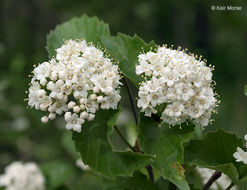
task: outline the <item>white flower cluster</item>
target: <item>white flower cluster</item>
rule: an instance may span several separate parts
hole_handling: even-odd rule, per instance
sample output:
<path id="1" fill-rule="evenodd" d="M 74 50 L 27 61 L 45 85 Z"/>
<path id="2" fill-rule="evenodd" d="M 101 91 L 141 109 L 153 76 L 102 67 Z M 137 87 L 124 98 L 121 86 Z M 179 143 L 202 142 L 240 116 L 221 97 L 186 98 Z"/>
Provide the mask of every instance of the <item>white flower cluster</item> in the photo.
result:
<path id="1" fill-rule="evenodd" d="M 5 169 L 5 174 L 1 175 L 0 176 L 0 186 L 4 186 L 6 190 L 44 190 L 45 188 L 45 180 L 40 170 L 36 164 L 34 163 L 27 163 L 23 164 L 23 163 L 17 161 L 12 163 L 8 166 Z"/>
<path id="2" fill-rule="evenodd" d="M 45 123 L 53 119 L 58 115 L 64 114 L 64 117 L 67 123 L 66 129 L 81 132 L 81 126 L 86 120 L 90 121 L 94 119 L 96 111 L 100 108 L 103 109 L 117 109 L 118 103 L 121 97 L 119 92 L 120 78 L 117 65 L 113 64 L 109 58 L 104 57 L 103 52 L 92 45 L 93 44 L 88 45 L 85 40 L 70 40 L 56 50 L 57 54 L 56 59 L 52 59 L 48 62 L 45 62 L 36 67 L 33 72 L 34 75 L 31 81 L 31 85 L 29 89 L 28 105 L 38 110 L 48 111 L 48 115 L 41 118 L 41 121 Z"/>
<path id="3" fill-rule="evenodd" d="M 139 63 L 136 67 L 136 73 L 143 76 L 146 80 L 140 84 L 139 92 L 138 107 L 140 107 L 142 112 L 145 112 L 145 116 L 151 116 L 152 113 L 156 114 L 158 109 L 163 107 L 161 118 L 164 121 L 172 125 L 180 124 L 189 119 L 196 124 L 204 126 L 208 125 L 212 112 L 215 111 L 217 100 L 213 91 L 212 69 L 206 65 L 205 61 L 199 60 L 193 55 L 190 55 L 180 49 L 174 50 L 164 46 L 162 47 L 158 47 L 157 52 L 150 51 L 144 54 L 138 55 Z"/>
<path id="4" fill-rule="evenodd" d="M 247 152 L 246 152 L 239 147 L 237 147 L 237 151 L 233 154 L 233 156 L 236 160 L 236 162 L 244 162 L 242 163 L 247 164 Z M 245 147 L 247 147 L 247 135 L 245 135 L 244 138 L 246 142 L 245 143 Z"/>
<path id="5" fill-rule="evenodd" d="M 231 183 L 232 182 L 230 178 L 226 175 L 222 173 L 221 177 L 210 186 L 210 189 L 214 190 L 223 189 L 227 189 L 227 188 Z M 215 171 L 215 170 L 210 169 L 206 168 L 201 168 L 197 167 L 196 169 L 197 171 L 200 175 L 202 179 L 204 185 L 205 184 L 206 184 Z M 231 190 L 235 190 L 237 189 L 236 185 L 232 187 Z"/>

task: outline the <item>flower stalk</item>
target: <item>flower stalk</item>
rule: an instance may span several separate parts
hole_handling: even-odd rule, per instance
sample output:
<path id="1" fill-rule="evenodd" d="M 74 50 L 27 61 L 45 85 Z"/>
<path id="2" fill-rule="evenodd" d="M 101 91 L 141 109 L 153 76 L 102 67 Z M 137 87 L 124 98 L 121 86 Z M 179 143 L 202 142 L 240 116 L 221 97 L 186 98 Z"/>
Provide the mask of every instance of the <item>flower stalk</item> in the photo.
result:
<path id="1" fill-rule="evenodd" d="M 134 116 L 136 124 L 137 127 L 139 123 L 138 117 L 138 113 L 134 102 L 134 97 L 132 93 L 128 84 L 128 82 L 125 76 L 123 78 L 123 82 L 127 89 L 129 99 L 131 104 L 132 112 Z M 147 169 L 150 180 L 154 182 L 154 177 L 153 170 L 150 164 L 144 167 Z M 141 151 L 138 139 L 136 139 L 135 145 L 134 149 L 136 150 L 133 152 L 138 152 L 143 154 L 145 153 Z"/>

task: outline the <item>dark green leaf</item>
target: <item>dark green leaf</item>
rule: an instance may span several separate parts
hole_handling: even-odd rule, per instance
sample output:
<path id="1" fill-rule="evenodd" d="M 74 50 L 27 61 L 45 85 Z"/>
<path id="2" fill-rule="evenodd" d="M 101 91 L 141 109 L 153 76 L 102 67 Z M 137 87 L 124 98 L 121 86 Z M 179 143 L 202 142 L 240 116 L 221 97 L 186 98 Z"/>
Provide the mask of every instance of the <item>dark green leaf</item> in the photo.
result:
<path id="1" fill-rule="evenodd" d="M 184 126 L 181 130 L 177 127 L 171 128 L 165 125 L 159 127 L 157 122 L 156 122 L 150 118 L 144 117 L 142 114 L 141 116 L 139 128 L 140 132 L 139 137 L 140 143 L 142 150 L 146 153 L 155 155 L 156 157 L 151 163 L 152 167 L 156 169 L 164 178 L 166 178 L 173 183 L 180 189 L 185 190 L 190 189 L 185 179 L 184 170 L 182 166 L 183 162 L 183 143 L 187 141 L 192 138 L 193 134 L 193 128 L 188 126 Z"/>
<path id="2" fill-rule="evenodd" d="M 79 151 L 81 155 L 83 162 L 91 167 L 92 170 L 100 173 L 106 176 L 113 178 L 117 176 L 131 176 L 135 170 L 142 168 L 150 162 L 150 156 L 138 153 L 134 153 L 130 151 L 122 152 L 113 152 L 108 140 L 108 136 L 112 129 L 113 125 L 116 121 L 117 111 L 111 110 L 105 111 L 99 110 L 96 114 L 94 121 L 83 124 L 81 133 L 73 132 L 73 139 L 75 143 L 77 151 Z"/>
<path id="3" fill-rule="evenodd" d="M 185 171 L 185 175 L 187 180 L 189 184 L 195 188 L 202 189 L 203 185 L 203 181 L 200 175 L 196 169 L 196 166 L 194 166 L 184 165 Z"/>
<path id="4" fill-rule="evenodd" d="M 159 179 L 156 184 L 147 178 L 147 176 L 137 171 L 135 172 L 134 172 L 132 177 L 124 177 L 120 176 L 113 180 L 110 179 L 101 175 L 94 174 L 90 173 L 85 173 L 82 177 L 80 181 L 80 186 L 84 188 L 82 189 L 89 190 L 93 189 L 96 190 L 128 190 L 168 190 L 169 184 L 170 183 L 166 180 Z"/>
<path id="5" fill-rule="evenodd" d="M 135 172 L 132 177 L 123 178 L 125 177 L 119 177 L 116 179 L 116 183 L 117 185 L 115 189 L 122 189 L 139 190 L 158 190 L 158 187 L 144 175 L 139 172 Z"/>
<path id="6" fill-rule="evenodd" d="M 153 41 L 148 44 L 144 42 L 141 38 L 136 35 L 132 37 L 119 33 L 118 36 L 114 37 L 102 37 L 101 39 L 101 43 L 114 59 L 119 62 L 119 67 L 123 74 L 130 79 L 130 80 L 135 86 L 139 86 L 139 83 L 143 80 L 141 76 L 137 75 L 135 71 L 136 70 L 136 66 L 138 63 L 138 56 L 142 51 L 146 52 L 150 50 L 152 48 L 156 48 L 156 44 Z"/>
<path id="7" fill-rule="evenodd" d="M 60 47 L 64 44 L 64 40 L 75 39 L 80 39 L 85 38 L 87 42 L 90 42 L 97 43 L 99 37 L 104 36 L 110 36 L 109 26 L 102 21 L 101 21 L 96 17 L 89 17 L 85 15 L 82 15 L 84 16 L 78 18 L 74 18 L 62 24 L 57 26 L 54 30 L 49 33 L 47 37 L 47 47 L 46 47 L 49 54 L 50 59 L 51 58 L 56 55 L 56 53 L 55 49 L 59 48 Z"/>
<path id="8" fill-rule="evenodd" d="M 247 188 L 247 176 L 245 177 L 243 177 L 240 181 L 240 186 L 246 188 Z"/>
<path id="9" fill-rule="evenodd" d="M 216 132 L 210 132 L 204 136 L 202 140 L 193 140 L 185 149 L 185 163 L 195 164 L 201 167 L 204 167 L 212 169 L 223 172 L 227 175 L 237 184 L 239 176 L 236 166 L 236 162 L 233 156 L 233 154 L 236 150 L 237 147 L 243 147 L 243 142 L 234 135 L 226 132 L 219 128 Z"/>

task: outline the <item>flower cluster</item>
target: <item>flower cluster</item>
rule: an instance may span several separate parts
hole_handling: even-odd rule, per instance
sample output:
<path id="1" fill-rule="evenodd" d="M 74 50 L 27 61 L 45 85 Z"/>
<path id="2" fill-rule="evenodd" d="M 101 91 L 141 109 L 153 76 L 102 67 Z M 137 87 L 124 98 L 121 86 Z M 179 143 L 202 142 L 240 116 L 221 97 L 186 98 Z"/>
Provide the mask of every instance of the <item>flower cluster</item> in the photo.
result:
<path id="1" fill-rule="evenodd" d="M 70 40 L 56 50 L 56 58 L 52 59 L 48 62 L 44 62 L 36 67 L 33 72 L 33 76 L 29 90 L 28 105 L 38 110 L 47 111 L 49 114 L 41 118 L 41 121 L 45 123 L 53 119 L 58 115 L 64 114 L 64 117 L 67 123 L 66 125 L 66 129 L 81 132 L 81 126 L 86 120 L 90 121 L 94 119 L 96 111 L 100 108 L 103 109 L 117 109 L 118 103 L 120 100 L 119 84 L 120 86 L 120 77 L 117 65 L 113 64 L 109 58 L 105 57 L 103 52 L 92 45 L 93 44 L 88 45 L 85 40 Z"/>
<path id="2" fill-rule="evenodd" d="M 138 55 L 139 63 L 136 67 L 136 73 L 144 77 L 145 81 L 140 84 L 139 92 L 138 107 L 140 107 L 142 112 L 145 112 L 145 116 L 151 116 L 152 113 L 156 114 L 161 107 L 162 110 L 161 119 L 166 122 L 172 125 L 180 124 L 184 122 L 189 118 L 193 123 L 205 126 L 210 122 L 211 113 L 215 111 L 215 107 L 217 102 L 216 96 L 213 90 L 212 68 L 207 66 L 204 60 L 199 59 L 195 56 L 187 53 L 179 49 L 175 50 L 162 46 L 164 47 L 158 47 L 157 52 L 150 51 L 144 54 Z"/>
<path id="3" fill-rule="evenodd" d="M 6 167 L 5 170 L 5 174 L 1 175 L 0 176 L 0 186 L 4 186 L 7 190 L 44 190 L 45 188 L 45 180 L 40 170 L 35 163 L 26 163 L 24 164 L 20 162 L 13 162 L 13 163 Z"/>
<path id="4" fill-rule="evenodd" d="M 247 152 L 246 152 L 239 147 L 237 147 L 237 151 L 233 154 L 233 156 L 236 160 L 236 162 L 244 162 L 242 163 L 247 164 Z M 246 148 L 247 146 L 247 135 L 245 135 L 244 138 L 246 142 L 245 145 Z"/>

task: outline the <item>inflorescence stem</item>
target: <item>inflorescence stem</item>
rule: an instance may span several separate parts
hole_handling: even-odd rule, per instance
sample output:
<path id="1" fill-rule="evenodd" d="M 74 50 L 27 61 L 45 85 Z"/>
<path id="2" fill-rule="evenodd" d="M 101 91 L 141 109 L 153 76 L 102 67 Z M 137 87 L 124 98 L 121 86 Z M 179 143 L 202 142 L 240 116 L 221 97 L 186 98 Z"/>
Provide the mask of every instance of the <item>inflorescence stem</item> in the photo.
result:
<path id="1" fill-rule="evenodd" d="M 203 188 L 203 190 L 208 190 L 213 183 L 219 178 L 221 177 L 222 173 L 218 171 L 215 171 L 210 178 Z"/>
<path id="2" fill-rule="evenodd" d="M 125 86 L 126 86 L 129 98 L 131 105 L 132 110 L 135 120 L 137 127 L 139 122 L 138 119 L 138 114 L 134 101 L 134 97 L 132 93 L 128 84 L 128 82 L 126 78 L 125 77 L 124 75 L 123 80 Z"/>
<path id="3" fill-rule="evenodd" d="M 137 109 L 134 102 L 134 97 L 132 93 L 128 84 L 127 78 L 124 75 L 123 80 L 123 82 L 127 89 L 128 94 L 131 105 L 132 111 L 135 119 L 136 125 L 137 127 L 139 123 L 138 118 L 138 114 Z M 147 169 L 150 180 L 154 182 L 154 177 L 153 170 L 150 164 L 144 167 Z M 145 153 L 141 151 L 140 146 L 138 140 L 139 139 L 136 139 L 135 146 L 131 148 L 132 151 L 132 148 L 134 148 L 135 151 L 133 152 L 138 152 L 143 154 Z"/>

